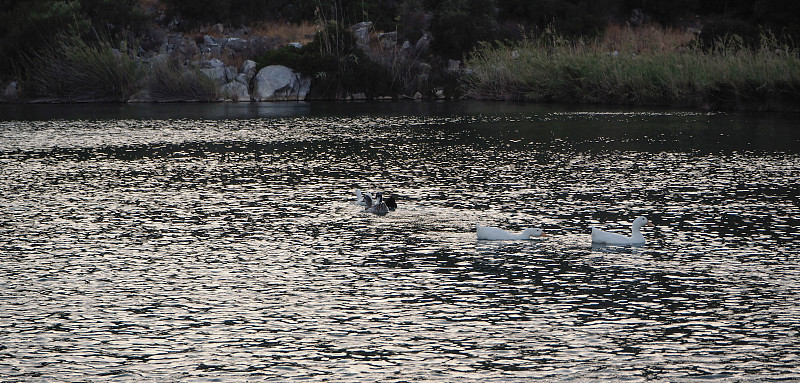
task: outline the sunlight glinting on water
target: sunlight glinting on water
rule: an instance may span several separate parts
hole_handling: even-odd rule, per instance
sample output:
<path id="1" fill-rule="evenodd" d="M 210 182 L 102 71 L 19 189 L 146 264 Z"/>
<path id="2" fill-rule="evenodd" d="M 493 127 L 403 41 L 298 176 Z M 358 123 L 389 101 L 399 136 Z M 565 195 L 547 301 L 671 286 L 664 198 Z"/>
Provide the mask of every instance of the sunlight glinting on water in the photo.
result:
<path id="1" fill-rule="evenodd" d="M 754 117 L 686 112 L 567 112 L 556 110 L 505 114 L 486 111 L 462 115 L 421 115 L 291 116 L 283 118 L 0 121 L 0 287 L 0 372 L 8 379 L 24 381 L 138 380 L 526 381 L 532 379 L 666 381 L 702 380 L 727 381 L 800 378 L 797 338 L 800 321 L 800 205 L 800 161 L 796 136 L 779 126 L 763 134 L 784 134 L 780 148 L 768 149 L 769 139 L 745 128 L 771 124 Z M 591 226 L 624 233 L 637 215 L 646 215 L 655 226 L 643 229 L 647 244 L 633 247 L 591 245 Z M 549 237 L 525 241 L 476 241 L 475 223 L 520 231 L 526 227 L 542 227 Z M 373 215 L 354 204 L 355 188 L 396 194 L 399 209 L 384 216 Z"/>

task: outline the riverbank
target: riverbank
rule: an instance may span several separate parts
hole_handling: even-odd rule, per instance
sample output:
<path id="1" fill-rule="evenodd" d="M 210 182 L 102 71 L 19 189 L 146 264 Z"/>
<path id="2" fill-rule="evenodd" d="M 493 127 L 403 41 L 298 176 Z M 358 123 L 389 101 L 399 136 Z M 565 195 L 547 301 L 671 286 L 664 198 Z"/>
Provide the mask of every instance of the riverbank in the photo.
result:
<path id="1" fill-rule="evenodd" d="M 547 34 L 512 45 L 485 46 L 474 53 L 465 64 L 471 73 L 462 82 L 467 98 L 623 105 L 642 105 L 688 107 L 717 110 L 755 110 L 800 112 L 800 57 L 797 50 L 782 44 L 772 35 L 764 35 L 758 49 L 748 49 L 735 39 L 720 40 L 714 47 L 702 47 L 692 36 L 677 32 L 652 28 L 648 30 L 634 30 L 630 28 L 617 28 L 603 38 L 588 42 L 565 40 L 554 34 Z"/>
<path id="2" fill-rule="evenodd" d="M 370 22 L 335 31 L 336 36 L 353 34 L 348 50 L 318 53 L 331 44 L 333 34 L 328 27 L 300 44 L 261 46 L 263 37 L 211 36 L 213 28 L 195 37 L 175 34 L 166 39 L 159 52 L 142 53 L 141 47 L 115 46 L 108 42 L 92 45 L 79 40 L 67 40 L 42 55 L 33 78 L 22 85 L 27 91 L 21 92 L 17 83 L 6 84 L 0 103 L 149 102 L 237 102 L 339 100 L 469 99 L 616 105 L 662 106 L 714 110 L 751 110 L 800 112 L 800 54 L 767 33 L 758 48 L 746 47 L 735 39 L 720 40 L 712 47 L 703 47 L 691 30 L 673 30 L 648 26 L 638 28 L 610 26 L 602 37 L 590 41 L 567 39 L 550 32 L 512 44 L 484 44 L 472 52 L 465 61 L 421 60 L 428 52 L 429 38 L 424 36 L 414 44 L 398 41 L 394 35 L 376 31 Z"/>

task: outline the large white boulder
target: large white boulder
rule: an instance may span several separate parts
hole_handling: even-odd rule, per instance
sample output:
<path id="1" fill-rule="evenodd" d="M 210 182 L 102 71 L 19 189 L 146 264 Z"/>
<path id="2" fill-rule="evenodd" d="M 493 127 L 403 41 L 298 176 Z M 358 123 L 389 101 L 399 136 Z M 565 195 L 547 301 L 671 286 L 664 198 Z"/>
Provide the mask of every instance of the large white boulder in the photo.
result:
<path id="1" fill-rule="evenodd" d="M 272 65 L 261 69 L 255 77 L 253 88 L 253 98 L 257 101 L 300 100 L 304 100 L 309 91 L 310 87 L 310 80 L 286 67 L 278 65 Z"/>

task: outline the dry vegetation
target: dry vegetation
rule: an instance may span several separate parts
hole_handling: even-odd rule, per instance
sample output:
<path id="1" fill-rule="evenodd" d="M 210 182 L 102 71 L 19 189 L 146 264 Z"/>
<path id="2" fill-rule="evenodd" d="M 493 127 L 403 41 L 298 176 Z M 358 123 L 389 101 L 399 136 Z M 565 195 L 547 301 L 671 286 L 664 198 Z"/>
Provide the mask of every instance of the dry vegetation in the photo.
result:
<path id="1" fill-rule="evenodd" d="M 263 21 L 250 26 L 250 34 L 258 36 L 275 37 L 286 43 L 295 42 L 306 44 L 312 41 L 316 33 L 321 29 L 319 25 L 315 23 L 305 22 L 299 24 L 295 24 L 278 21 Z"/>
<path id="2" fill-rule="evenodd" d="M 681 50 L 687 49 L 692 43 L 696 36 L 692 31 L 685 29 L 664 28 L 654 25 L 648 25 L 633 29 L 627 26 L 623 26 L 616 24 L 611 24 L 606 29 L 600 44 L 606 51 L 611 52 L 617 51 L 619 52 L 640 54 L 647 53 Z"/>
<path id="3" fill-rule="evenodd" d="M 656 105 L 677 105 L 710 108 L 778 110 L 798 110 L 800 103 L 800 57 L 797 50 L 781 43 L 770 34 L 764 34 L 759 49 L 747 49 L 736 37 L 720 40 L 713 48 L 705 49 L 692 41 L 686 32 L 646 27 L 642 28 L 610 28 L 605 37 L 594 41 L 569 41 L 551 33 L 510 46 L 485 46 L 477 51 L 466 64 L 473 72 L 463 83 L 469 95 L 477 98 L 500 99 L 520 99 L 540 101 Z"/>
<path id="4" fill-rule="evenodd" d="M 250 36 L 258 36 L 271 38 L 275 39 L 284 45 L 293 42 L 297 42 L 305 44 L 313 40 L 314 35 L 320 30 L 319 25 L 315 23 L 305 22 L 297 24 L 280 21 L 262 21 L 248 26 L 247 31 L 247 36 L 241 36 L 246 39 Z M 208 35 L 214 38 L 219 38 L 230 37 L 227 31 L 220 32 L 210 25 L 206 25 L 201 27 L 197 27 L 186 33 L 187 36 L 192 37 L 200 35 Z"/>

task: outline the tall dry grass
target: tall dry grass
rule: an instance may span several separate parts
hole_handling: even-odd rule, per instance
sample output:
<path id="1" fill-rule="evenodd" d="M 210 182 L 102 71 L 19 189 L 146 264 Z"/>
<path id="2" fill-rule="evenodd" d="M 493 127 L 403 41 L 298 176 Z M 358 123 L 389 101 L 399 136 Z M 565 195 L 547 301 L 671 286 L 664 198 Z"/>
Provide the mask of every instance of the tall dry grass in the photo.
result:
<path id="1" fill-rule="evenodd" d="M 307 22 L 293 23 L 277 20 L 267 20 L 253 23 L 247 26 L 248 35 L 253 36 L 261 36 L 275 39 L 282 45 L 294 42 L 298 42 L 302 44 L 306 44 L 312 41 L 315 35 L 321 28 L 318 23 Z M 227 37 L 226 31 L 221 33 L 208 24 L 202 27 L 196 27 L 187 33 L 188 36 L 196 36 L 206 34 L 212 37 L 217 38 Z"/>
<path id="2" fill-rule="evenodd" d="M 529 39 L 515 45 L 482 46 L 465 62 L 472 74 L 464 78 L 463 84 L 469 96 L 485 99 L 516 99 L 563 102 L 691 106 L 712 108 L 800 110 L 800 57 L 797 50 L 780 42 L 767 32 L 764 36 L 759 50 L 745 49 L 735 37 L 720 41 L 712 51 L 699 46 L 686 33 L 648 27 L 644 29 L 613 28 L 601 39 L 589 41 L 568 41 L 551 32 L 534 39 Z"/>
<path id="3" fill-rule="evenodd" d="M 298 42 L 302 44 L 306 44 L 313 41 L 314 35 L 322 29 L 318 23 L 304 22 L 296 24 L 279 21 L 264 21 L 250 25 L 250 33 L 259 36 L 274 37 L 285 43 Z"/>
<path id="4" fill-rule="evenodd" d="M 33 89 L 34 96 L 49 98 L 59 101 L 82 102 L 108 101 L 113 102 L 125 102 L 141 89 L 142 70 L 134 53 L 124 42 L 116 49 L 109 40 L 101 38 L 97 44 L 90 44 L 79 38 L 64 38 L 53 45 L 43 50 L 32 60 L 33 74 L 27 85 Z"/>

